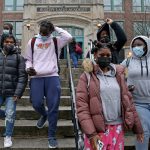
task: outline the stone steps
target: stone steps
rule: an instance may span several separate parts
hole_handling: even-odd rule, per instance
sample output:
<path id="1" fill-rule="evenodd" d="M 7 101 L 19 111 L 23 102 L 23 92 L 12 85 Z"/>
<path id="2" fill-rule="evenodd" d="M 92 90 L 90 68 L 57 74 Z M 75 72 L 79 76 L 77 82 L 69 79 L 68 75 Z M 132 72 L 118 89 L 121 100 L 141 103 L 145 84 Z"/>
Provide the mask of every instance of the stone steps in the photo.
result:
<path id="1" fill-rule="evenodd" d="M 14 137 L 13 140 L 13 148 L 12 146 L 11 150 L 48 150 L 48 142 L 47 138 L 39 137 L 29 137 L 25 138 L 19 137 Z M 60 150 L 75 150 L 75 143 L 74 138 L 67 138 L 65 139 L 58 139 L 58 144 L 59 144 L 57 149 Z M 0 138 L 0 150 L 1 150 L 5 149 L 3 147 L 3 138 Z"/>
<path id="2" fill-rule="evenodd" d="M 18 101 L 17 105 L 22 106 L 31 106 L 32 105 L 30 101 L 30 97 L 28 96 L 24 96 Z M 60 102 L 60 106 L 71 106 L 71 100 L 70 96 L 61 96 Z"/>
<path id="3" fill-rule="evenodd" d="M 36 112 L 35 111 L 32 106 L 18 106 L 17 108 L 16 119 L 19 120 L 35 120 L 39 119 L 40 115 Z M 59 109 L 59 119 L 71 120 L 72 118 L 71 110 L 71 106 L 60 106 Z M 2 108 L 3 110 L 3 107 Z"/>
<path id="4" fill-rule="evenodd" d="M 36 126 L 37 120 L 16 120 L 15 123 L 14 132 L 13 136 L 15 137 L 17 136 L 30 137 L 35 136 L 39 137 L 37 136 L 42 136 L 47 137 L 48 133 L 48 123 L 47 121 L 45 125 L 42 129 L 38 129 Z M 74 136 L 73 129 L 73 125 L 71 120 L 58 120 L 57 129 L 57 131 L 56 136 L 59 137 L 65 138 L 66 137 L 72 137 Z M 5 127 L 5 122 L 4 120 L 0 120 L 0 132 L 2 135 Z"/>
<path id="5" fill-rule="evenodd" d="M 48 143 L 47 138 L 38 136 L 39 137 L 25 137 L 27 138 L 19 137 L 14 137 L 12 138 L 13 142 L 13 148 L 12 146 L 11 150 L 48 150 Z M 60 150 L 76 150 L 75 146 L 75 142 L 74 138 L 59 138 L 58 140 L 58 144 L 59 144 L 57 149 Z M 134 136 L 126 136 L 125 139 L 125 150 L 135 150 L 134 146 L 134 142 L 135 138 Z M 1 150 L 5 149 L 3 147 L 3 139 L 4 138 L 0 137 L 0 150 Z"/>

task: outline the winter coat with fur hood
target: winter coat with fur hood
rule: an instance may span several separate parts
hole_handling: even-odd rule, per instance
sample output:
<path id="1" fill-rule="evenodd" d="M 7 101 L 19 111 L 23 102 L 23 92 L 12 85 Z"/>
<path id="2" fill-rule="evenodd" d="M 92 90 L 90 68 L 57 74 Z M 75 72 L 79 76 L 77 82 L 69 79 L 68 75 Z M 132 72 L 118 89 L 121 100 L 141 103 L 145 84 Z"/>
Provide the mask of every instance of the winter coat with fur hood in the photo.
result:
<path id="1" fill-rule="evenodd" d="M 94 65 L 91 60 L 87 59 L 85 59 L 83 63 L 84 70 L 90 74 L 90 78 L 89 87 L 88 84 L 88 80 L 86 75 L 84 72 L 80 77 L 77 87 L 76 92 L 77 112 L 77 117 L 78 115 L 79 122 L 83 131 L 89 138 L 99 133 L 100 132 L 105 132 L 105 124 L 103 112 L 102 103 L 100 93 L 100 85 L 99 80 L 96 75 L 96 74 L 99 69 L 98 65 Z M 121 112 L 123 120 L 123 125 L 125 130 L 133 130 L 134 133 L 139 134 L 143 133 L 143 130 L 133 102 L 132 96 L 128 89 L 124 79 L 124 70 L 122 66 L 118 65 L 116 65 L 116 78 L 119 84 L 121 91 Z"/>

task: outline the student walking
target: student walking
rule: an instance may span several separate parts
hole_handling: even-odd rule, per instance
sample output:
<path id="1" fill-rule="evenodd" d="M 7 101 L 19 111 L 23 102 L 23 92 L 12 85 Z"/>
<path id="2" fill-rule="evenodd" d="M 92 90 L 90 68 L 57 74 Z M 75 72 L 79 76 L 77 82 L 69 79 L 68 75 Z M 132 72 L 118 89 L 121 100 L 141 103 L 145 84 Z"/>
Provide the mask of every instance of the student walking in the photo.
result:
<path id="1" fill-rule="evenodd" d="M 5 148 L 10 147 L 12 146 L 12 142 L 11 138 L 13 134 L 14 125 L 15 121 L 16 113 L 16 104 L 23 94 L 24 91 L 27 83 L 27 74 L 25 70 L 25 63 L 24 59 L 18 52 L 15 48 L 16 42 L 14 36 L 10 35 L 5 35 L 5 36 L 2 40 L 2 48 L 0 51 L 0 108 L 4 103 L 5 107 L 5 110 L 0 109 L 0 118 L 5 118 L 5 122 L 4 145 Z"/>
<path id="2" fill-rule="evenodd" d="M 94 49 L 94 61 L 88 60 L 84 60 L 83 64 L 85 72 L 80 76 L 77 87 L 76 91 L 77 111 L 78 119 L 84 134 L 85 134 L 85 149 L 92 150 L 99 150 L 97 145 L 101 146 L 102 150 L 108 149 L 111 150 L 124 150 L 124 132 L 127 130 L 132 130 L 137 136 L 138 141 L 143 142 L 143 130 L 135 108 L 131 94 L 128 90 L 126 83 L 124 79 L 124 71 L 123 67 L 119 65 L 115 65 L 110 62 L 112 57 L 111 52 L 112 45 L 105 44 L 100 45 Z"/>
<path id="3" fill-rule="evenodd" d="M 129 58 L 124 60 L 121 64 L 125 67 L 127 67 L 128 72 L 127 79 L 127 83 L 130 87 L 132 85 L 134 86 L 134 90 L 132 92 L 133 99 L 139 116 L 144 130 L 144 139 L 143 143 L 141 143 L 138 141 L 136 141 L 136 150 L 146 150 L 150 149 L 148 148 L 150 136 L 150 91 L 149 92 L 150 86 L 150 40 L 148 37 L 144 36 L 136 36 L 132 41 L 130 45 L 130 48 L 132 52 L 132 56 Z"/>
<path id="4" fill-rule="evenodd" d="M 42 128 L 44 125 L 47 119 L 48 119 L 49 126 L 48 131 L 48 144 L 49 148 L 54 148 L 58 147 L 58 144 L 55 136 L 57 124 L 58 116 L 58 109 L 60 101 L 61 90 L 60 81 L 58 73 L 59 69 L 58 68 L 58 55 L 60 54 L 60 50 L 68 43 L 72 40 L 72 36 L 66 31 L 58 27 L 54 27 L 54 26 L 51 22 L 47 21 L 43 21 L 40 25 L 40 29 L 39 34 L 28 42 L 25 59 L 26 57 L 26 67 L 27 73 L 31 76 L 30 85 L 30 92 L 32 104 L 35 111 L 39 113 L 41 116 L 37 123 L 37 128 Z M 55 31 L 61 35 L 55 39 L 52 36 L 52 32 Z M 44 96 L 46 98 L 46 102 L 48 109 L 46 111 L 43 100 Z"/>

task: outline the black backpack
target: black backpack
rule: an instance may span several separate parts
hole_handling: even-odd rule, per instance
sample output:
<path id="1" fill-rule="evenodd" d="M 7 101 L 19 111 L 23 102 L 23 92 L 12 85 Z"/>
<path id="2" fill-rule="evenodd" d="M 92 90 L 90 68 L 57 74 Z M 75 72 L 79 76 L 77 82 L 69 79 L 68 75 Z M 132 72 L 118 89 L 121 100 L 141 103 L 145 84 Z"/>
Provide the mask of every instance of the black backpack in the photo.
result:
<path id="1" fill-rule="evenodd" d="M 59 75 L 60 71 L 60 67 L 58 59 L 58 51 L 57 38 L 55 37 L 53 37 L 54 47 L 55 45 L 55 51 L 57 59 L 58 73 Z M 34 46 L 36 39 L 36 37 L 33 37 L 31 41 L 31 45 L 32 55 L 32 60 L 33 60 Z"/>

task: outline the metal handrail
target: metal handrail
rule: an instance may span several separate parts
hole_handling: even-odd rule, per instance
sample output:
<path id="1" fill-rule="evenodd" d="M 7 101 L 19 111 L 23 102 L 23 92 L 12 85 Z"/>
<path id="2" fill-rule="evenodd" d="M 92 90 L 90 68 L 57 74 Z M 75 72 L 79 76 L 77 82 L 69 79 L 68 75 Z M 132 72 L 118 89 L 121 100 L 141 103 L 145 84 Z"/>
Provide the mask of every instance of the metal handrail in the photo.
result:
<path id="1" fill-rule="evenodd" d="M 69 72 L 69 82 L 71 94 L 71 99 L 72 115 L 72 120 L 74 127 L 75 139 L 76 149 L 79 150 L 84 150 L 84 146 L 83 135 L 80 129 L 80 127 L 78 121 L 77 113 L 76 100 L 75 92 L 75 88 L 73 80 L 71 62 L 69 51 L 69 45 L 67 45 L 67 60 Z"/>

